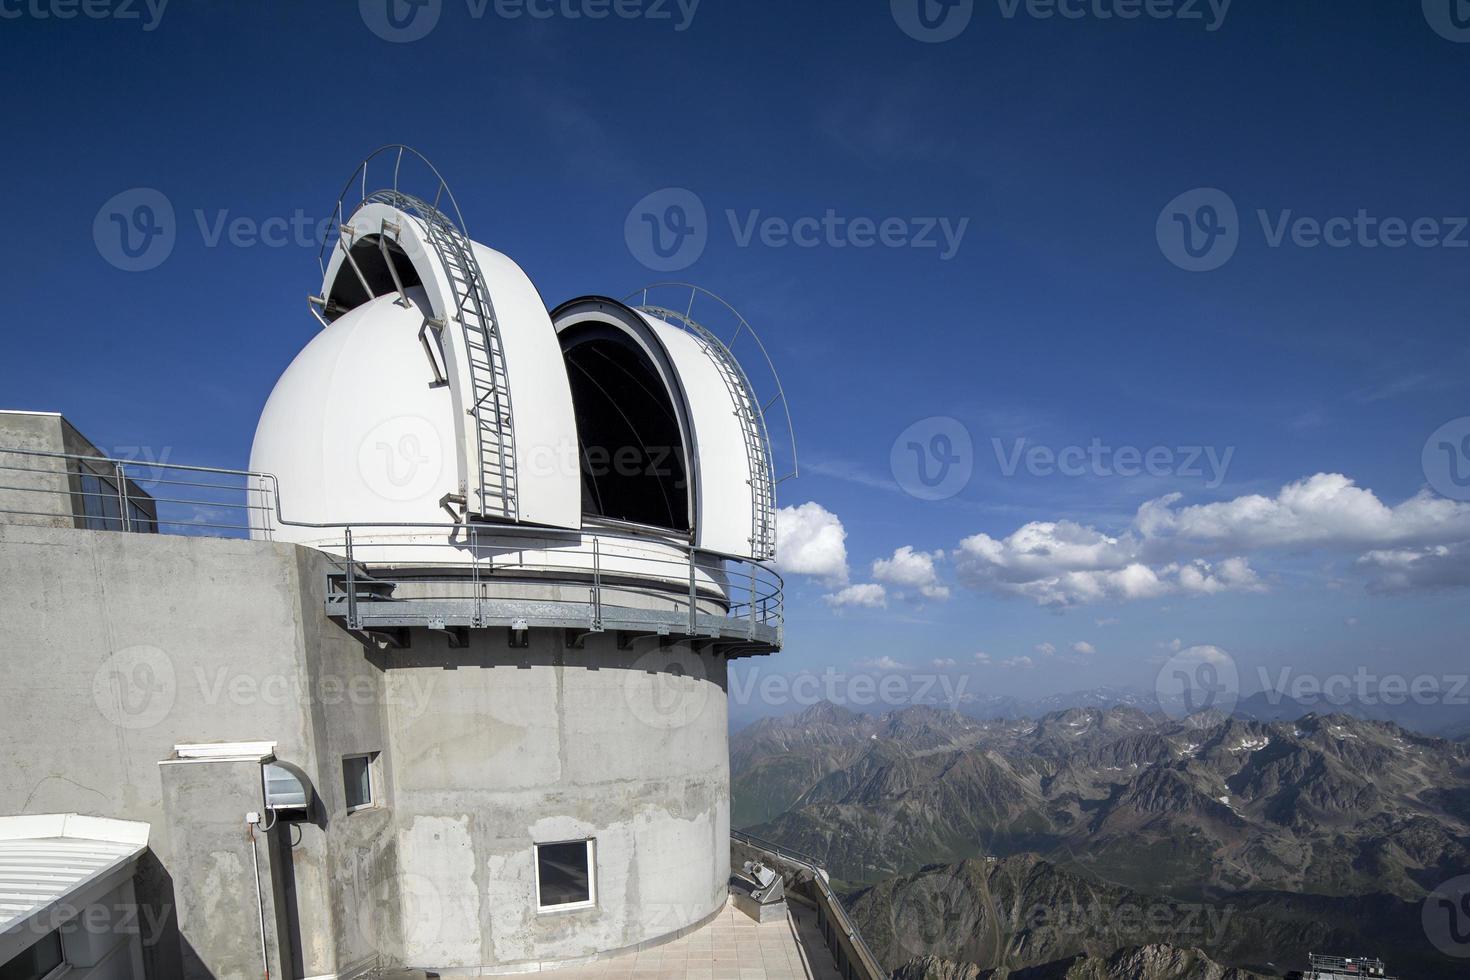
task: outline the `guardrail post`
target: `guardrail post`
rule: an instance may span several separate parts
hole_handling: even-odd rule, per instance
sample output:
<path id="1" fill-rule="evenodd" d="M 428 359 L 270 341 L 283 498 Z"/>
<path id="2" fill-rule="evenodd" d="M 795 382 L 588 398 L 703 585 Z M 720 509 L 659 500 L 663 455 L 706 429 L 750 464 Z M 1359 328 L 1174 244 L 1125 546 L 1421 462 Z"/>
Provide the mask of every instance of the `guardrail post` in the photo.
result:
<path id="1" fill-rule="evenodd" d="M 602 630 L 602 606 L 600 564 L 600 538 L 594 535 L 593 542 L 593 555 L 594 559 L 592 629 L 597 632 Z"/>
<path id="2" fill-rule="evenodd" d="M 476 627 L 482 626 L 484 622 L 483 605 L 483 591 L 479 568 L 479 555 L 478 528 L 469 527 L 470 538 L 472 585 L 474 600 L 472 615 L 472 624 Z"/>
<path id="3" fill-rule="evenodd" d="M 689 558 L 689 633 L 692 637 L 696 631 L 697 622 L 696 617 L 696 593 L 695 550 L 691 547 L 688 552 Z"/>
<path id="4" fill-rule="evenodd" d="M 749 600 L 750 604 L 748 638 L 753 640 L 756 634 L 757 612 L 756 608 L 757 596 L 756 565 L 752 562 L 750 566 L 750 587 Z"/>
<path id="5" fill-rule="evenodd" d="M 347 619 L 349 628 L 360 629 L 360 623 L 357 616 L 356 603 L 355 571 L 352 550 L 352 531 L 348 527 L 344 532 L 346 563 L 346 585 L 348 605 L 348 612 Z"/>
<path id="6" fill-rule="evenodd" d="M 124 532 L 130 530 L 130 523 L 128 511 L 127 482 L 123 462 L 114 462 L 114 474 L 117 481 L 121 528 Z"/>

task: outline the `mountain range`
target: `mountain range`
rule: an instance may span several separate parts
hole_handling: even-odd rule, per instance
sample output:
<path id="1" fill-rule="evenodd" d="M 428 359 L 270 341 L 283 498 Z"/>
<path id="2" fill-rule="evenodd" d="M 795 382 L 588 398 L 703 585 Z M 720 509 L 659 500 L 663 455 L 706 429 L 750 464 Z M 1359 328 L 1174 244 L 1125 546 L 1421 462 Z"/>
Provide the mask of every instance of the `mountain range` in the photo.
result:
<path id="1" fill-rule="evenodd" d="M 942 873 L 964 877 L 976 893 L 1008 893 L 992 878 L 1026 861 L 1026 881 L 1048 881 L 1057 888 L 1116 888 L 1136 896 L 1233 910 L 1230 933 L 1218 943 L 1196 943 L 1165 930 L 1124 945 L 1107 934 L 1075 947 L 1028 938 L 1024 960 L 985 954 L 992 947 L 947 941 L 935 949 L 886 951 L 892 968 L 924 956 L 985 968 L 1104 969 L 1108 957 L 1121 950 L 1166 944 L 1182 956 L 1195 946 L 1229 967 L 1265 968 L 1338 945 L 1306 928 L 1301 918 L 1322 915 L 1345 928 L 1338 943 L 1379 937 L 1405 961 L 1434 963 L 1418 925 L 1419 905 L 1431 889 L 1470 868 L 1470 746 L 1408 731 L 1394 724 L 1335 714 L 1268 722 L 1209 713 L 1178 720 L 1132 707 L 1072 708 L 1033 718 L 983 719 L 931 706 L 865 716 L 824 702 L 788 718 L 758 721 L 732 738 L 733 825 L 813 855 L 850 891 L 877 935 L 906 876 Z M 1085 954 L 1087 963 L 1057 964 Z"/>

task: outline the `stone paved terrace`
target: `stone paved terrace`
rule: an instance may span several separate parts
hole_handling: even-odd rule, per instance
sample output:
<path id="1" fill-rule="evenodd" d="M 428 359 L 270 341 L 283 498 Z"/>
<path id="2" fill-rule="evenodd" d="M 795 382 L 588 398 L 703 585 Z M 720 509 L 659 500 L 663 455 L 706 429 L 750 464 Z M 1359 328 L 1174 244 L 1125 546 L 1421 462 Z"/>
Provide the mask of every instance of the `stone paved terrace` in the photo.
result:
<path id="1" fill-rule="evenodd" d="M 549 980 L 840 980 L 839 974 L 817 926 L 815 911 L 795 901 L 788 901 L 789 913 L 787 919 L 760 925 L 729 902 L 719 916 L 695 932 L 666 944 L 635 953 L 618 954 L 580 966 L 543 971 Z"/>
<path id="2" fill-rule="evenodd" d="M 550 980 L 842 980 L 818 928 L 815 911 L 797 902 L 788 900 L 789 914 L 786 920 L 760 925 L 728 902 L 720 915 L 689 935 L 647 950 L 612 955 L 586 964 L 543 970 L 540 974 Z M 385 980 L 406 980 L 425 976 L 413 971 L 395 971 L 378 975 Z"/>

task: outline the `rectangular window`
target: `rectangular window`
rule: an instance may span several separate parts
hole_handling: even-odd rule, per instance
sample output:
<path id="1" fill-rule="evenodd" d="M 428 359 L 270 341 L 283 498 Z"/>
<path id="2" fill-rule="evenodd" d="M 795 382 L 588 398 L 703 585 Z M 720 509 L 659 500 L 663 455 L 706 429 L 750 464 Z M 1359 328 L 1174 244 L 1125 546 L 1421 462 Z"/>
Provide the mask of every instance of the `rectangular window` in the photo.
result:
<path id="1" fill-rule="evenodd" d="M 64 961 L 60 933 L 52 932 L 8 962 L 0 965 L 0 980 L 41 980 L 60 968 Z"/>
<path id="2" fill-rule="evenodd" d="M 112 482 L 94 474 L 83 472 L 80 478 L 83 509 L 83 528 L 93 530 L 122 530 L 120 503 L 117 487 Z"/>
<path id="3" fill-rule="evenodd" d="M 351 756 L 343 758 L 343 769 L 346 803 L 349 812 L 374 806 L 378 803 L 376 780 L 374 771 L 377 753 L 363 755 Z"/>
<path id="4" fill-rule="evenodd" d="M 595 840 L 585 840 L 540 844 L 535 846 L 538 912 L 591 907 L 595 905 Z"/>
<path id="5" fill-rule="evenodd" d="M 129 530 L 141 533 L 158 533 L 157 521 L 141 506 L 131 500 L 127 501 L 128 524 L 125 529 L 122 517 L 122 495 L 115 481 L 91 472 L 81 471 L 79 475 L 82 511 L 81 515 L 83 528 L 91 530 Z"/>

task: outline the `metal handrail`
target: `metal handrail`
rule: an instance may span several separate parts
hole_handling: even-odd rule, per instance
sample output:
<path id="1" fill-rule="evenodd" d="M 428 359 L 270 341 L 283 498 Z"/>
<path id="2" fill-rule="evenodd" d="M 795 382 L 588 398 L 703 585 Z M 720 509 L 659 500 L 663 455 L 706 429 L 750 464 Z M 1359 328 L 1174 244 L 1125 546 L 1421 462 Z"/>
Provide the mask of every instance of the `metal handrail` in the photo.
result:
<path id="1" fill-rule="evenodd" d="M 827 879 L 827 874 L 816 858 L 775 843 L 731 828 L 730 833 L 732 840 L 771 854 L 780 860 L 802 867 L 810 872 L 820 902 L 826 905 L 829 917 L 850 941 L 859 961 L 855 966 L 865 974 L 865 980 L 878 980 L 890 976 L 862 936 L 860 931 Z"/>
<path id="2" fill-rule="evenodd" d="M 687 629 L 694 636 L 709 628 L 711 608 L 722 608 L 721 634 L 729 638 L 743 625 L 745 638 L 766 644 L 784 628 L 784 580 L 772 567 L 743 557 L 697 548 L 680 537 L 657 538 L 602 527 L 574 530 L 495 524 L 387 522 L 317 523 L 287 518 L 279 481 L 272 473 L 0 446 L 0 471 L 51 477 L 59 486 L 22 478 L 0 480 L 0 514 L 71 520 L 77 519 L 75 499 L 95 497 L 97 492 L 73 488 L 71 477 L 87 473 L 116 483 L 119 511 L 126 516 L 130 502 L 151 510 L 139 530 L 173 533 L 223 532 L 212 536 L 245 536 L 255 532 L 270 540 L 275 528 L 291 527 L 323 532 L 318 549 L 347 556 L 333 559 L 334 572 L 348 584 L 328 599 L 341 598 L 352 621 L 358 622 L 365 589 L 380 600 L 383 586 L 412 581 L 415 589 L 470 581 L 475 597 L 483 597 L 483 584 L 511 582 L 513 577 L 496 572 L 506 569 L 504 551 L 518 554 L 514 572 L 538 583 L 588 585 L 589 628 L 600 629 L 610 594 L 638 594 L 671 602 L 675 593 L 687 590 Z M 447 538 L 470 551 L 470 562 L 449 564 L 416 558 L 409 551 L 427 543 L 392 539 L 416 535 Z M 67 497 L 67 506 L 50 512 L 13 504 L 34 494 Z M 552 560 L 561 546 L 575 546 L 582 562 Z M 160 487 L 194 488 L 205 492 L 194 495 L 182 489 L 157 498 L 144 490 Z M 106 519 L 102 529 L 130 530 L 127 518 Z M 28 465 L 44 459 L 60 460 L 61 466 Z M 356 559 L 366 547 L 375 559 L 367 563 Z M 397 548 L 404 561 L 384 561 Z M 538 561 L 526 561 L 527 552 L 544 556 Z M 717 578 L 723 589 L 710 586 Z"/>

